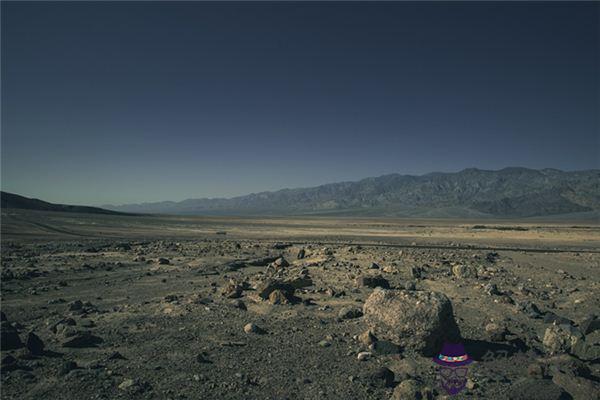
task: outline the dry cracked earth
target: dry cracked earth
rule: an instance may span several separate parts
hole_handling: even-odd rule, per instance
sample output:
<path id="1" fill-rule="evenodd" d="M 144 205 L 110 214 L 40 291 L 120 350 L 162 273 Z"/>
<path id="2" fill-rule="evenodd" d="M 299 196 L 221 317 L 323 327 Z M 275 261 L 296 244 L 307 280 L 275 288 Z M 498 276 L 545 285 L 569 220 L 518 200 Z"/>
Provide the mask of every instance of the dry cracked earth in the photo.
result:
<path id="1" fill-rule="evenodd" d="M 425 225 L 401 239 L 386 237 L 387 233 L 360 241 L 343 235 L 343 227 L 334 227 L 335 235 L 321 232 L 313 237 L 280 231 L 281 235 L 243 235 L 244 225 L 232 235 L 232 225 L 211 222 L 214 230 L 199 232 L 186 225 L 187 235 L 174 235 L 172 231 L 128 234 L 122 232 L 102 235 L 103 227 L 82 218 L 98 235 L 78 235 L 77 217 L 68 215 L 70 229 L 50 219 L 35 225 L 19 225 L 5 214 L 2 243 L 2 399 L 447 399 L 598 399 L 600 383 L 600 254 L 597 250 L 598 228 L 528 227 L 543 238 L 513 239 L 510 246 L 493 244 L 523 232 L 459 226 L 454 236 L 464 238 L 450 243 L 446 226 Z M 458 334 L 472 360 L 465 389 L 450 397 L 440 385 L 438 366 L 431 360 L 444 341 Z M 487 239 L 474 245 L 465 233 L 481 234 Z M 392 293 L 384 302 L 376 300 L 383 293 Z M 569 240 L 581 234 L 588 241 Z M 434 239 L 439 230 L 447 233 Z"/>

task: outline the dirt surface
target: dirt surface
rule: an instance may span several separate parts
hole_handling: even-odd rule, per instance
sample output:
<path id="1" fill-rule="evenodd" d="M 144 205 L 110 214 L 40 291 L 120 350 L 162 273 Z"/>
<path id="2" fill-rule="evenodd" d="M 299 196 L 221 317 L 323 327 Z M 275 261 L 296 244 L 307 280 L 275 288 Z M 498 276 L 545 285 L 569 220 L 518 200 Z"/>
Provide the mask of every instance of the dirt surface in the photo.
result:
<path id="1" fill-rule="evenodd" d="M 468 355 L 476 361 L 469 367 L 467 387 L 453 398 L 558 398 L 598 399 L 600 332 L 590 314 L 600 314 L 600 226 L 596 223 L 552 222 L 281 218 L 123 217 L 2 210 L 2 282 L 3 342 L 14 331 L 25 345 L 30 331 L 43 342 L 43 351 L 33 338 L 27 345 L 2 351 L 2 399 L 329 399 L 450 398 L 439 384 L 438 367 L 430 358 L 381 340 L 373 344 L 363 339 L 368 327 L 359 312 L 374 289 L 364 277 L 382 277 L 392 290 L 437 291 L 448 296 Z M 581 333 L 580 346 L 553 348 L 544 338 L 551 327 L 565 327 Z M 266 281 L 295 285 L 263 296 Z M 382 366 L 393 372 L 393 380 L 380 379 Z M 416 391 L 403 391 L 412 382 Z"/>

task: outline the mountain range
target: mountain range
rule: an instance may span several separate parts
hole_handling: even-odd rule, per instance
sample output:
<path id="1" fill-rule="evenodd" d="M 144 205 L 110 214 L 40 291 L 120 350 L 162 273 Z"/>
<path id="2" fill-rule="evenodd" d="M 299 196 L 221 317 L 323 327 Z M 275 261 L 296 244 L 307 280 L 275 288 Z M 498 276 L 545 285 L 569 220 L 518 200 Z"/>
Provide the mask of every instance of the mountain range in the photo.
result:
<path id="1" fill-rule="evenodd" d="M 454 173 L 431 173 L 421 176 L 392 174 L 350 182 L 333 183 L 309 188 L 285 189 L 276 191 L 256 193 L 230 198 L 212 198 L 190 199 L 177 202 L 169 201 L 115 206 L 107 205 L 102 207 L 115 211 L 137 213 L 224 215 L 320 215 L 365 216 L 430 217 L 502 217 L 532 217 L 579 213 L 595 218 L 600 210 L 600 170 L 564 171 L 553 169 L 538 170 L 518 167 L 512 167 L 494 171 L 471 168 Z"/>

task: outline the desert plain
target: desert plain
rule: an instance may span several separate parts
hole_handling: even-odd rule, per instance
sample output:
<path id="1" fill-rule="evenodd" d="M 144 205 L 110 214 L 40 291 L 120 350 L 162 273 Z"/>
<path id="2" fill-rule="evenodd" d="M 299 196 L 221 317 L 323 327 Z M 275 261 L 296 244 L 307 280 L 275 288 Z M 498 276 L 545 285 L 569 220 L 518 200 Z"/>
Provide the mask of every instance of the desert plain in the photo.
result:
<path id="1" fill-rule="evenodd" d="M 598 221 L 538 220 L 416 220 L 384 218 L 285 217 L 281 218 L 159 216 L 119 216 L 2 209 L 2 356 L 1 399 L 572 399 L 597 399 L 600 395 L 600 225 Z M 439 369 L 420 339 L 439 345 L 452 328 L 443 324 L 449 318 L 420 308 L 422 295 L 437 292 L 452 305 L 449 313 L 460 332 L 460 339 L 473 362 L 469 367 L 466 386 L 458 395 L 449 396 L 440 385 Z M 416 306 L 407 315 L 365 304 L 370 296 L 383 290 L 401 294 Z M 378 323 L 385 319 L 398 338 L 390 337 Z"/>

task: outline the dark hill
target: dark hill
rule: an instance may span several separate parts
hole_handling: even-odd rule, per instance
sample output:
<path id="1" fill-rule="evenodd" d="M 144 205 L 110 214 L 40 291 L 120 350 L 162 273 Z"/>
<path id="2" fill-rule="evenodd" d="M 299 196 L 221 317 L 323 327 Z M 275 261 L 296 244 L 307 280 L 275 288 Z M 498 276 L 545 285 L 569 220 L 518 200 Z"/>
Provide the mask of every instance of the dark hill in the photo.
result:
<path id="1" fill-rule="evenodd" d="M 117 215 L 132 215 L 126 213 L 108 210 L 101 208 L 95 207 L 71 205 L 55 204 L 36 199 L 29 198 L 22 196 L 2 191 L 0 192 L 1 204 L 2 209 L 12 208 L 13 209 L 24 209 L 44 211 L 52 211 L 65 212 L 98 214 Z"/>

